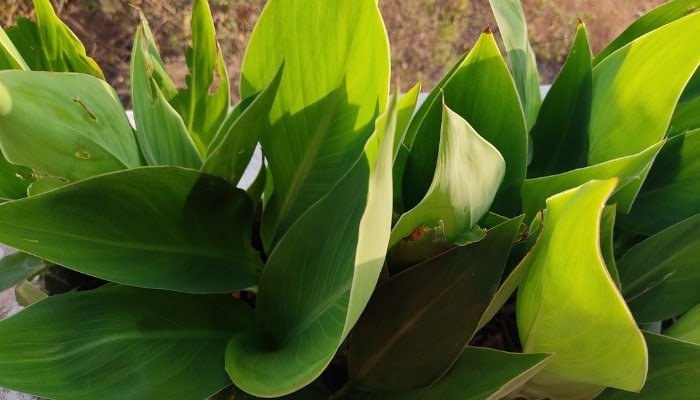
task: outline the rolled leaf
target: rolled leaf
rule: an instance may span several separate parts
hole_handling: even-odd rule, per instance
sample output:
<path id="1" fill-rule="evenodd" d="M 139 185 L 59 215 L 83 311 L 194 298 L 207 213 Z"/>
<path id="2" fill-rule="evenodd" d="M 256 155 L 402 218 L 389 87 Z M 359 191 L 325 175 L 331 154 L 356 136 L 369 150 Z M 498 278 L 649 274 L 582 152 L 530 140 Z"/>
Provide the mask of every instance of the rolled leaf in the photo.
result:
<path id="1" fill-rule="evenodd" d="M 10 39 L 5 30 L 0 27 L 0 70 L 7 69 L 14 69 L 29 70 L 29 67 L 15 46 Z"/>

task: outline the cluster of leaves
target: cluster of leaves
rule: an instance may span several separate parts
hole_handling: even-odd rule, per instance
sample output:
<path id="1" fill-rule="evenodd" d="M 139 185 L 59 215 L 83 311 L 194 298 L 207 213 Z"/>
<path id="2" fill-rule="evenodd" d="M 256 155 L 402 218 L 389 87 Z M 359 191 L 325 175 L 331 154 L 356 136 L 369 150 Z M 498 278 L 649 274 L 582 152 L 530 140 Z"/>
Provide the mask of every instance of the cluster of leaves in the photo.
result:
<path id="1" fill-rule="evenodd" d="M 35 0 L 37 19 L 0 32 L 0 242 L 21 251 L 0 260 L 0 282 L 30 301 L 44 296 L 28 289 L 27 279 L 56 264 L 108 281 L 101 288 L 46 297 L 0 324 L 0 386 L 57 399 L 286 397 L 290 399 L 353 398 L 410 399 L 457 398 L 541 398 L 564 399 L 688 398 L 700 390 L 700 241 L 694 233 L 700 229 L 700 56 L 695 39 L 700 33 L 700 0 L 673 0 L 639 19 L 596 57 L 592 56 L 585 28 L 581 23 L 567 61 L 544 101 L 520 3 L 491 0 L 509 60 L 501 56 L 494 34 L 487 30 L 418 107 L 420 87 L 389 97 L 389 49 L 385 29 L 375 1 L 270 0 L 259 19 L 246 52 L 241 75 L 241 102 L 230 109 L 229 82 L 206 0 L 194 1 L 187 87 L 178 90 L 168 76 L 145 18 L 137 29 L 131 60 L 134 128 L 116 96 L 74 35 L 57 18 L 47 0 Z M 494 349 L 478 346 L 473 339 L 496 315 L 514 304 L 517 327 L 504 326 L 501 334 L 521 343 Z"/>

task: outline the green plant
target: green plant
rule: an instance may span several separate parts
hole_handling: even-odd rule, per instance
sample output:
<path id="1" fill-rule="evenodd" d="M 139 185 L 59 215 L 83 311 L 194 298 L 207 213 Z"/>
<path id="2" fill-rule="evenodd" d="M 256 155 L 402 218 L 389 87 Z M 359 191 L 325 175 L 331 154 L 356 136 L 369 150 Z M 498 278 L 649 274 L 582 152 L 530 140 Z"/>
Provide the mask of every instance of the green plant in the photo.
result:
<path id="1" fill-rule="evenodd" d="M 21 251 L 0 261 L 0 281 L 8 288 L 56 263 L 110 282 L 97 289 L 47 297 L 0 324 L 0 386 L 58 399 L 127 398 L 372 398 L 376 399 L 491 398 L 688 398 L 700 390 L 698 237 L 700 221 L 699 148 L 700 55 L 694 40 L 700 32 L 700 1 L 674 0 L 640 18 L 596 57 L 592 57 L 584 25 L 580 24 L 567 62 L 544 100 L 540 99 L 537 70 L 519 2 L 492 0 L 510 65 L 503 58 L 489 29 L 417 108 L 419 85 L 402 96 L 389 96 L 388 39 L 375 1 L 270 0 L 247 47 L 241 78 L 241 102 L 229 110 L 228 79 L 206 0 L 194 1 L 187 87 L 178 90 L 167 75 L 145 18 L 137 30 L 131 62 L 135 131 L 98 68 L 44 0 L 35 0 L 38 21 L 0 32 L 0 187 L 0 241 Z M 265 160 L 250 183 L 240 181 L 259 143 Z"/>

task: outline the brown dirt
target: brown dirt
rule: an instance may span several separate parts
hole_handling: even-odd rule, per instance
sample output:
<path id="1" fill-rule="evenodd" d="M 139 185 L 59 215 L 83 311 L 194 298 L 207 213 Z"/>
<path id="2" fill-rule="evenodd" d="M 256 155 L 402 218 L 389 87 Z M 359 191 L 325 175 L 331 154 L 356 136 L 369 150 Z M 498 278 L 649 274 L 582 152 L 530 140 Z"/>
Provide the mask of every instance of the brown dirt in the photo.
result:
<path id="1" fill-rule="evenodd" d="M 392 77 L 394 85 L 406 89 L 418 81 L 422 82 L 423 90 L 430 90 L 459 56 L 468 50 L 485 26 L 496 26 L 487 0 L 380 0 L 380 7 L 386 23 L 392 50 Z M 661 0 L 522 0 L 528 22 L 532 44 L 538 57 L 543 83 L 551 82 L 565 59 L 578 18 L 586 23 L 594 52 L 599 51 L 637 17 L 664 1 Z M 133 32 L 138 22 L 138 13 L 123 0 L 54 0 L 57 12 L 85 43 L 89 53 L 98 60 L 109 80 L 128 104 L 128 61 Z M 131 4 L 142 9 L 148 19 L 161 47 L 161 51 L 176 82 L 182 84 L 187 71 L 181 47 L 187 40 L 189 20 L 188 13 L 190 0 L 179 0 L 164 2 L 157 0 L 132 0 Z M 237 80 L 245 45 L 265 0 L 210 0 L 220 42 L 227 56 L 227 63 L 233 83 L 232 93 L 237 97 Z M 19 17 L 31 15 L 30 0 L 0 0 L 7 4 L 0 8 L 0 23 L 6 26 Z"/>

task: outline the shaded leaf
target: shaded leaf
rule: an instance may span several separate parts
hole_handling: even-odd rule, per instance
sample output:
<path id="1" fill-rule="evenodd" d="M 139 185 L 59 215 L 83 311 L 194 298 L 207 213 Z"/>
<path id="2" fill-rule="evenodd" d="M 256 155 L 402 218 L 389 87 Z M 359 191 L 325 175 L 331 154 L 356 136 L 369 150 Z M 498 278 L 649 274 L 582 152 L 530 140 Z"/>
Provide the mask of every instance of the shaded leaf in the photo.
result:
<path id="1" fill-rule="evenodd" d="M 20 252 L 10 254 L 6 255 L 0 259 L 0 292 L 10 288 L 47 267 L 47 265 L 42 259 Z"/>
<path id="2" fill-rule="evenodd" d="M 256 274 L 262 267 L 258 254 L 252 247 L 250 239 L 252 204 L 244 192 L 217 178 L 201 174 L 197 171 L 168 167 L 147 167 L 107 174 L 73 183 L 49 192 L 0 205 L 0 242 L 25 252 L 90 275 L 129 285 L 189 292 L 227 292 L 248 287 L 256 284 Z"/>
<path id="3" fill-rule="evenodd" d="M 680 318 L 668 329 L 663 334 L 673 337 L 699 345 L 700 345 L 700 302 Z"/>

